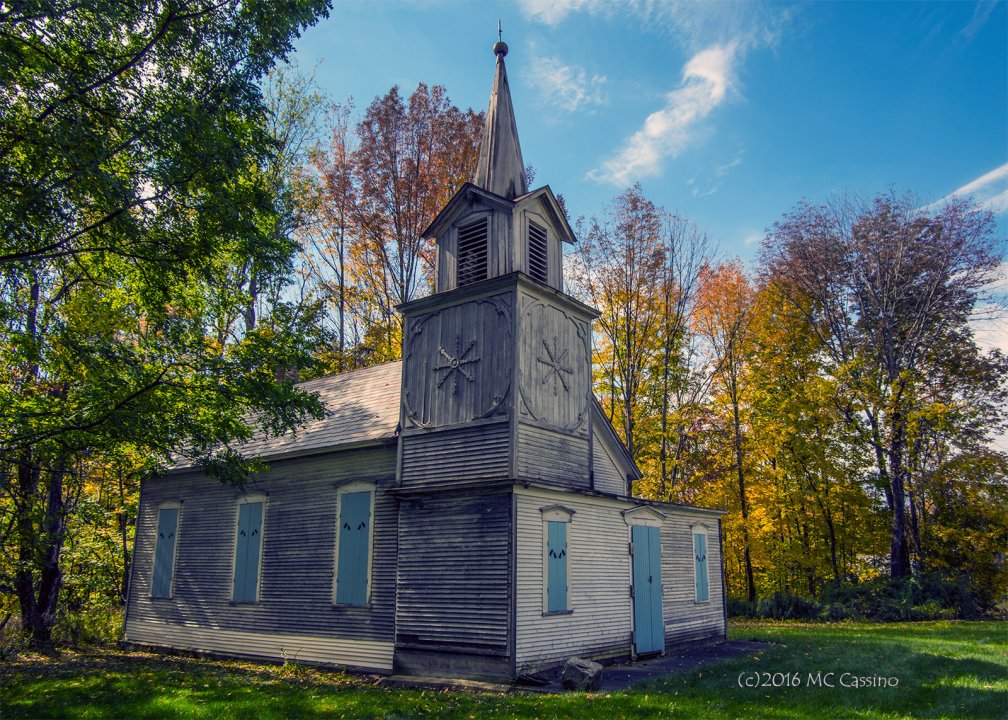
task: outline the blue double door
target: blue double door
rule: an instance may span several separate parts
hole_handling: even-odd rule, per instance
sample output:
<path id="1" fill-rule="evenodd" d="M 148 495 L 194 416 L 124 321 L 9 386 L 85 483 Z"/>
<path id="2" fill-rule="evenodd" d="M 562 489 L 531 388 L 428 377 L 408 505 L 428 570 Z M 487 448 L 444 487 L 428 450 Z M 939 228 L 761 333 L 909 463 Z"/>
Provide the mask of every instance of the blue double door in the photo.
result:
<path id="1" fill-rule="evenodd" d="M 631 525 L 631 540 L 633 544 L 633 598 L 635 637 L 635 650 L 638 655 L 664 651 L 664 626 L 662 604 L 660 528 L 640 525 Z"/>

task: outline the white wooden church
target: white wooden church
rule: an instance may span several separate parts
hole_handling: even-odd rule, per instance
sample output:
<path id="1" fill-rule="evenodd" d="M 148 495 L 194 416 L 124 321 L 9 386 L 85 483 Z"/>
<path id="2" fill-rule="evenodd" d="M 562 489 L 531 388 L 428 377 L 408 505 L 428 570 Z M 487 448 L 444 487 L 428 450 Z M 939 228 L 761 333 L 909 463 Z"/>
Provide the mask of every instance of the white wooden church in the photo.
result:
<path id="1" fill-rule="evenodd" d="M 562 292 L 562 249 L 575 238 L 549 186 L 528 190 L 505 67 L 506 44 L 497 42 L 494 80 L 476 176 L 458 191 L 425 233 L 438 244 L 435 293 L 404 306 L 403 361 L 304 382 L 302 388 L 320 394 L 329 415 L 280 438 L 253 438 L 242 451 L 268 460 L 269 467 L 240 492 L 190 468 L 176 468 L 142 486 L 125 630 L 127 642 L 222 655 L 293 660 L 384 673 L 506 681 L 556 666 L 572 655 L 606 661 L 666 652 L 683 643 L 721 640 L 726 632 L 719 511 L 650 502 L 631 497 L 631 483 L 642 476 L 592 395 L 591 336 L 595 311 Z"/>

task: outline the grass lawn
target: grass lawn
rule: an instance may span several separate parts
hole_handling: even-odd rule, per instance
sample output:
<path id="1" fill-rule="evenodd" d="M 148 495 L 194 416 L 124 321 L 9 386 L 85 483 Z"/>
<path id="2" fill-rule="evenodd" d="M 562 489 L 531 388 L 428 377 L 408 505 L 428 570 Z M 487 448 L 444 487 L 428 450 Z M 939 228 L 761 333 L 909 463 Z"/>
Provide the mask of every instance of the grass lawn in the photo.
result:
<path id="1" fill-rule="evenodd" d="M 0 665 L 0 719 L 65 717 L 82 718 L 380 718 L 444 717 L 449 718 L 789 718 L 1008 718 L 1008 622 L 932 622 L 896 624 L 734 624 L 732 638 L 773 643 L 757 656 L 731 660 L 620 693 L 546 695 L 529 692 L 496 693 L 391 689 L 377 684 L 376 679 L 297 667 L 175 658 L 113 650 L 64 652 L 52 657 L 30 656 Z M 851 687 L 863 678 L 898 678 L 896 687 Z M 808 687 L 808 674 L 819 677 L 821 685 Z M 745 687 L 745 682 L 762 684 L 769 679 L 770 687 Z"/>

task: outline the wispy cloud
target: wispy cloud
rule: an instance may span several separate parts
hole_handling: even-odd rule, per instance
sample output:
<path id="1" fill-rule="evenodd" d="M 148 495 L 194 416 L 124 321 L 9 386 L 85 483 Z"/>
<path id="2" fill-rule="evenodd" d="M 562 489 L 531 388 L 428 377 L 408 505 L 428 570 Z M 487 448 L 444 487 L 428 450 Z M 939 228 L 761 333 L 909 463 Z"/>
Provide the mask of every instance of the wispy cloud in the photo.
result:
<path id="1" fill-rule="evenodd" d="M 929 208 L 937 207 L 949 199 L 957 197 L 973 197 L 978 204 L 997 214 L 1008 213 L 1008 162 L 962 186 L 929 206 Z"/>
<path id="2" fill-rule="evenodd" d="M 534 59 L 529 77 L 530 82 L 538 91 L 543 101 L 569 111 L 574 111 L 597 105 L 605 104 L 607 100 L 605 89 L 607 78 L 603 75 L 593 75 L 589 78 L 585 69 L 581 66 L 564 64 L 558 57 L 540 57 Z"/>
<path id="3" fill-rule="evenodd" d="M 683 69 L 680 86 L 666 95 L 665 106 L 647 117 L 641 129 L 635 132 L 617 154 L 589 173 L 590 178 L 624 186 L 635 179 L 660 173 L 663 161 L 680 153 L 687 147 L 698 124 L 727 98 L 733 82 L 737 43 L 707 47 L 693 56 Z"/>
<path id="4" fill-rule="evenodd" d="M 526 16 L 537 19 L 552 26 L 557 24 L 573 12 L 584 10 L 595 13 L 606 6 L 601 0 L 520 0 L 519 5 Z"/>
<path id="5" fill-rule="evenodd" d="M 519 0 L 526 16 L 548 25 L 558 25 L 571 14 L 578 13 L 638 22 L 643 31 L 663 34 L 690 58 L 684 66 L 678 86 L 664 94 L 664 104 L 645 118 L 640 128 L 625 140 L 621 148 L 587 175 L 592 179 L 624 185 L 637 179 L 660 174 L 667 159 L 676 157 L 707 130 L 704 120 L 730 97 L 737 86 L 738 70 L 747 54 L 754 49 L 775 45 L 781 30 L 794 17 L 794 7 L 753 0 L 729 0 L 722 2 L 697 2 L 689 0 L 627 0 L 617 3 L 606 0 Z M 705 190 L 696 190 L 708 194 L 717 190 L 715 181 Z M 565 103 L 581 103 L 576 93 Z"/>
<path id="6" fill-rule="evenodd" d="M 997 6 L 996 0 L 980 0 L 975 4 L 973 14 L 969 23 L 960 31 L 959 35 L 967 41 L 973 40 L 973 38 L 985 24 Z"/>
<path id="7" fill-rule="evenodd" d="M 684 50 L 694 53 L 715 43 L 722 43 L 734 38 L 743 45 L 760 46 L 772 44 L 776 39 L 782 25 L 790 20 L 795 8 L 757 0 L 726 0 L 719 2 L 697 2 L 693 0 L 623 0 L 617 3 L 610 0 L 520 0 L 519 4 L 525 16 L 550 26 L 557 26 L 571 14 L 581 13 L 608 18 L 625 17 L 638 21 L 647 30 L 663 33 L 671 38 Z"/>

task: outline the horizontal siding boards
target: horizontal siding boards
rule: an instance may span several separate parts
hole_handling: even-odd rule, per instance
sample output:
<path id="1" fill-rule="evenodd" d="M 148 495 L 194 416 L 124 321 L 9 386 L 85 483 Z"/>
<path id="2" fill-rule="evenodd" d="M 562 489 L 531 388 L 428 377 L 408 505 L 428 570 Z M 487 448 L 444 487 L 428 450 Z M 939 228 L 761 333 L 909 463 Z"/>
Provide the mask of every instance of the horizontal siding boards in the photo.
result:
<path id="1" fill-rule="evenodd" d="M 128 637 L 128 642 L 208 653 L 249 657 L 258 659 L 287 660 L 388 672 L 392 671 L 393 642 L 368 641 L 305 635 L 234 631 L 216 628 L 145 621 L 132 623 Z"/>
<path id="2" fill-rule="evenodd" d="M 618 495 L 626 495 L 627 491 L 626 477 L 621 471 L 605 447 L 599 433 L 595 429 L 592 446 L 594 479 L 594 488 L 598 491 Z"/>
<path id="3" fill-rule="evenodd" d="M 628 504 L 575 494 L 533 489 L 517 489 L 516 662 L 519 673 L 531 672 L 560 663 L 572 655 L 591 657 L 611 657 L 629 654 L 631 637 L 630 558 L 628 551 L 628 529 L 619 512 Z M 569 605 L 572 611 L 568 614 L 544 615 L 543 518 L 539 508 L 559 504 L 575 511 L 567 528 Z"/>
<path id="4" fill-rule="evenodd" d="M 392 643 L 393 639 L 398 501 L 383 491 L 394 483 L 395 448 L 372 448 L 274 463 L 269 471 L 255 476 L 247 491 L 266 493 L 264 519 L 259 602 L 235 605 L 231 601 L 233 579 L 238 490 L 196 473 L 157 478 L 145 483 L 138 520 L 135 561 L 132 572 L 127 637 L 154 622 L 182 627 L 187 634 L 196 625 L 204 630 L 262 634 L 288 634 Z M 333 587 L 337 484 L 353 480 L 378 481 L 375 508 L 371 603 L 366 607 L 333 607 Z M 176 554 L 174 596 L 170 599 L 150 598 L 158 503 L 171 500 L 182 500 Z"/>
<path id="5" fill-rule="evenodd" d="M 484 425 L 402 436 L 402 461 L 401 482 L 404 487 L 431 484 L 450 484 L 474 480 L 507 478 L 509 473 L 510 449 L 509 422 L 501 422 Z"/>
<path id="6" fill-rule="evenodd" d="M 716 517 L 703 517 L 686 512 L 660 507 L 660 511 L 666 516 L 661 531 L 666 645 L 671 646 L 685 642 L 721 638 L 724 633 L 724 613 L 720 566 L 721 561 L 718 539 L 718 522 Z M 693 528 L 698 528 L 700 523 L 707 528 L 707 545 L 709 601 L 697 603 L 695 599 L 693 539 Z"/>
<path id="7" fill-rule="evenodd" d="M 589 485 L 588 470 L 588 438 L 577 437 L 520 422 L 518 431 L 517 478 L 523 480 L 542 481 L 573 488 L 588 489 Z"/>
<path id="8" fill-rule="evenodd" d="M 511 538 L 511 503 L 509 490 L 485 495 L 443 494 L 403 499 L 400 504 L 399 560 L 396 635 L 397 645 L 405 648 L 473 652 L 499 656 L 509 655 L 510 596 L 509 589 Z"/>

